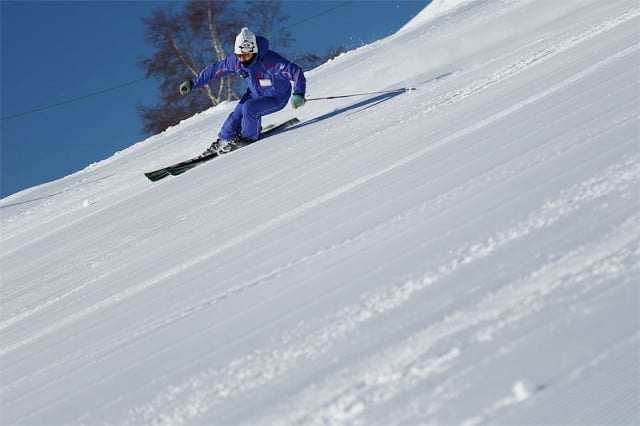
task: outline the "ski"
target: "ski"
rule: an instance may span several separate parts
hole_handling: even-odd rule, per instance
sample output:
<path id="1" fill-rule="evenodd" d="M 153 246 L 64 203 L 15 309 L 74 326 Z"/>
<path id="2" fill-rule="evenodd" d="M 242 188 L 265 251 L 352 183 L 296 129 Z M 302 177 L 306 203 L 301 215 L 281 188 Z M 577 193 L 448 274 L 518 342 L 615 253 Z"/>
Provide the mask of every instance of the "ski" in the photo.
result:
<path id="1" fill-rule="evenodd" d="M 152 171 L 144 173 L 149 180 L 153 182 L 157 181 L 167 176 L 172 175 L 176 176 L 185 172 L 203 163 L 216 158 L 219 154 L 213 154 L 201 157 L 197 157 Z M 267 126 L 261 133 L 258 141 L 263 139 L 270 135 L 300 122 L 299 118 L 292 118 L 280 124 Z"/>

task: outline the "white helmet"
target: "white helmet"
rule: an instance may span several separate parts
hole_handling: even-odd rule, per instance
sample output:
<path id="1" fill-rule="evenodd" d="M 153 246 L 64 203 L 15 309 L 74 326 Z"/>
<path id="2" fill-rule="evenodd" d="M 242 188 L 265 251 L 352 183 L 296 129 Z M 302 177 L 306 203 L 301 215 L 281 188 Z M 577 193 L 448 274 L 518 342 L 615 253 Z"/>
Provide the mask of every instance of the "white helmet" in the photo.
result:
<path id="1" fill-rule="evenodd" d="M 258 53 L 258 47 L 256 41 L 256 36 L 245 26 L 237 36 L 235 40 L 234 49 L 234 54 Z"/>

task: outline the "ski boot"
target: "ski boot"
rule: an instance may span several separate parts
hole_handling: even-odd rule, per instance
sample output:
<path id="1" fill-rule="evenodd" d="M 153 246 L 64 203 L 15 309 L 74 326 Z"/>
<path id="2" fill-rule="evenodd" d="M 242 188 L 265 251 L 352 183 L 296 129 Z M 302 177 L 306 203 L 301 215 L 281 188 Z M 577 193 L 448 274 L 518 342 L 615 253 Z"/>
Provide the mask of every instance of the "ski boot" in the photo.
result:
<path id="1" fill-rule="evenodd" d="M 231 151 L 232 149 L 230 141 L 218 139 L 212 143 L 210 147 L 205 150 L 199 157 L 204 157 L 214 155 L 220 155 Z"/>

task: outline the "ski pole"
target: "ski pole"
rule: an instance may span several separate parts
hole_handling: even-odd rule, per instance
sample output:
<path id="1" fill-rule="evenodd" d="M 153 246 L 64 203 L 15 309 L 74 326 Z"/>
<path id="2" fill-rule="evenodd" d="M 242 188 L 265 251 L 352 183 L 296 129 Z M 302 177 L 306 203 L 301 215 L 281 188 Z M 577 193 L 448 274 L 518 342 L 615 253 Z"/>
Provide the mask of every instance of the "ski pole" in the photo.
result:
<path id="1" fill-rule="evenodd" d="M 418 90 L 414 87 L 408 87 L 404 88 L 396 89 L 393 90 L 362 93 L 351 94 L 345 95 L 329 96 L 325 97 L 307 98 L 306 101 L 323 100 L 342 98 L 360 96 L 379 94 L 392 93 Z"/>

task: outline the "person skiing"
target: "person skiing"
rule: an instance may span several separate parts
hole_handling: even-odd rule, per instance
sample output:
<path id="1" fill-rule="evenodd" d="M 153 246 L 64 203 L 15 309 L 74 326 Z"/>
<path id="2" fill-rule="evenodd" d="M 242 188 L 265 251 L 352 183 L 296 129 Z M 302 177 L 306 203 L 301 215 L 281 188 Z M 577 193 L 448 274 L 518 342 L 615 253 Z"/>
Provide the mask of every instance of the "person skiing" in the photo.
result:
<path id="1" fill-rule="evenodd" d="M 301 67 L 269 49 L 269 41 L 261 36 L 257 36 L 244 26 L 235 39 L 233 55 L 205 67 L 196 78 L 184 81 L 179 86 L 180 95 L 186 95 L 216 79 L 234 73 L 239 75 L 247 81 L 248 87 L 235 108 L 223 124 L 216 141 L 202 153 L 202 156 L 227 152 L 255 141 L 260 137 L 261 117 L 284 109 L 291 96 L 291 105 L 295 108 L 301 107 L 305 104 L 306 78 Z"/>

